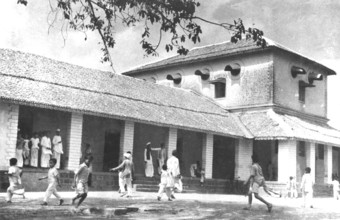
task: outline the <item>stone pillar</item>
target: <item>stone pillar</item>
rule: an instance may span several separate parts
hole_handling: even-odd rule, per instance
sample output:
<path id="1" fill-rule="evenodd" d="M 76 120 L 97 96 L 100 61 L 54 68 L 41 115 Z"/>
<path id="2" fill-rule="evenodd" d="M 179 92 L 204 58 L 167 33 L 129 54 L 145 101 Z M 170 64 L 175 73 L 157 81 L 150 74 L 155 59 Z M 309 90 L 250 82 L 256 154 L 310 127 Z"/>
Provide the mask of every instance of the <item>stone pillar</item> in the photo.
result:
<path id="1" fill-rule="evenodd" d="M 207 179 L 211 179 L 212 178 L 213 164 L 213 135 L 211 134 L 205 134 L 203 138 L 202 151 L 202 168 L 206 169 L 205 170 L 205 176 Z"/>
<path id="2" fill-rule="evenodd" d="M 331 146 L 325 146 L 325 149 L 326 153 L 324 158 L 325 164 L 325 180 L 324 182 L 329 184 L 330 182 L 331 184 L 332 179 L 333 161 L 333 147 Z"/>
<path id="3" fill-rule="evenodd" d="M 119 154 L 121 159 L 123 158 L 123 154 L 128 151 L 130 151 L 133 153 L 134 132 L 135 123 L 130 121 L 124 121 L 124 123 L 122 127 L 121 127 L 120 146 L 120 150 Z"/>
<path id="4" fill-rule="evenodd" d="M 9 159 L 15 157 L 17 136 L 18 128 L 19 109 L 19 105 L 4 103 L 0 103 L 0 170 L 7 170 L 9 166 Z"/>
<path id="5" fill-rule="evenodd" d="M 252 164 L 252 160 L 251 157 L 253 153 L 253 140 L 245 139 L 239 139 L 236 141 L 235 154 L 235 179 L 239 177 L 241 181 L 242 180 L 247 180 L 250 174 L 250 169 Z"/>
<path id="6" fill-rule="evenodd" d="M 81 156 L 81 151 L 82 135 L 83 119 L 83 115 L 81 114 L 76 113 L 72 113 L 71 118 L 69 131 L 68 144 L 68 160 L 65 168 L 69 170 L 74 170 L 78 168 Z"/>
<path id="7" fill-rule="evenodd" d="M 315 152 L 315 148 L 316 144 L 314 143 L 307 143 L 305 144 L 310 146 L 306 147 L 306 165 L 311 168 L 311 175 L 314 182 L 315 182 L 315 156 L 316 156 Z M 303 172 L 304 174 L 304 171 Z"/>
<path id="8" fill-rule="evenodd" d="M 296 177 L 297 163 L 297 155 L 296 157 L 297 151 L 297 142 L 294 140 L 281 140 L 279 141 L 278 152 L 278 182 L 287 182 L 287 181 L 291 175 Z"/>
<path id="9" fill-rule="evenodd" d="M 177 131 L 179 131 L 175 128 L 169 128 L 169 130 L 168 134 L 166 138 L 165 146 L 167 150 L 167 158 L 171 157 L 172 155 L 172 151 L 175 150 L 176 150 L 177 146 Z"/>

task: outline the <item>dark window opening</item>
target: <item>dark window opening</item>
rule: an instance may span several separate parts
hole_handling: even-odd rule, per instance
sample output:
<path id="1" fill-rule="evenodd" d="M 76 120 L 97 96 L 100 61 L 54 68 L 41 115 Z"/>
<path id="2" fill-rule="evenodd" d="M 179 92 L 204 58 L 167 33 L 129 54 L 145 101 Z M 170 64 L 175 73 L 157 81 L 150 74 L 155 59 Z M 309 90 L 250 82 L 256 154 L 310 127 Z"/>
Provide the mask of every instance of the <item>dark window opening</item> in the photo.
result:
<path id="1" fill-rule="evenodd" d="M 305 101 L 306 87 L 305 87 L 301 85 L 299 85 L 299 101 L 303 102 L 304 104 Z"/>
<path id="2" fill-rule="evenodd" d="M 215 85 L 215 98 L 221 98 L 226 96 L 226 83 L 224 82 L 216 82 L 214 83 Z"/>
<path id="3" fill-rule="evenodd" d="M 231 75 L 234 76 L 234 77 L 239 75 L 241 71 L 240 65 L 236 63 L 232 64 L 230 64 L 225 67 L 225 71 L 230 71 Z"/>

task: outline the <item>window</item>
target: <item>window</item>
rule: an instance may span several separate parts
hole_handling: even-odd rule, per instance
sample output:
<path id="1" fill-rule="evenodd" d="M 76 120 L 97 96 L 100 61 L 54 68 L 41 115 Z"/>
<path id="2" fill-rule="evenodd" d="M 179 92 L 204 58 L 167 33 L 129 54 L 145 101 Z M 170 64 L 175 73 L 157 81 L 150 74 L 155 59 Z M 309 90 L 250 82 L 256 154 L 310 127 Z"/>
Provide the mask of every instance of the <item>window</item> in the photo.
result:
<path id="1" fill-rule="evenodd" d="M 318 159 L 323 160 L 324 158 L 324 145 L 322 144 L 318 144 Z"/>
<path id="2" fill-rule="evenodd" d="M 305 157 L 305 142 L 303 141 L 298 141 L 298 155 L 301 157 Z"/>
<path id="3" fill-rule="evenodd" d="M 304 104 L 305 100 L 305 95 L 306 87 L 299 85 L 299 101 L 303 102 Z"/>
<path id="4" fill-rule="evenodd" d="M 215 85 L 215 98 L 221 98 L 226 96 L 226 83 L 224 82 L 216 82 L 214 83 Z"/>
<path id="5" fill-rule="evenodd" d="M 224 70 L 226 71 L 230 71 L 231 75 L 234 77 L 240 76 L 239 75 L 241 71 L 241 68 L 239 64 L 235 63 L 231 64 L 226 65 L 226 66 Z"/>

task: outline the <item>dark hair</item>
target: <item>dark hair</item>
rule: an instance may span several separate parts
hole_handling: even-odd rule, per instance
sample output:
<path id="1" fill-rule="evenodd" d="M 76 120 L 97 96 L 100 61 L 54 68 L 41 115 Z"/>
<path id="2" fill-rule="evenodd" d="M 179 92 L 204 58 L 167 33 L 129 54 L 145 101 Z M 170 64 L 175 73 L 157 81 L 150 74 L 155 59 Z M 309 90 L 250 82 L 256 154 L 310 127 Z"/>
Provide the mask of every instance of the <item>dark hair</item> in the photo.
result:
<path id="1" fill-rule="evenodd" d="M 173 150 L 172 153 L 172 155 L 177 157 L 177 150 Z"/>
<path id="2" fill-rule="evenodd" d="M 163 165 L 162 166 L 162 170 L 167 170 L 167 165 L 165 164 Z"/>
<path id="3" fill-rule="evenodd" d="M 258 156 L 255 154 L 254 153 L 251 157 L 253 162 L 256 163 L 259 161 Z"/>
<path id="4" fill-rule="evenodd" d="M 17 164 L 17 159 L 16 158 L 12 158 L 8 161 L 10 162 L 10 166 L 13 166 Z"/>
<path id="5" fill-rule="evenodd" d="M 57 163 L 57 159 L 56 158 L 52 158 L 48 161 L 52 161 L 55 165 Z"/>
<path id="6" fill-rule="evenodd" d="M 131 151 L 128 151 L 125 153 L 132 154 Z"/>
<path id="7" fill-rule="evenodd" d="M 292 180 L 293 178 L 293 176 L 289 176 L 291 177 L 288 179 Z"/>
<path id="8" fill-rule="evenodd" d="M 311 172 L 311 168 L 310 167 L 306 167 L 305 170 L 306 173 L 310 173 Z"/>
<path id="9" fill-rule="evenodd" d="M 93 156 L 91 155 L 86 155 L 84 158 L 84 160 L 89 159 L 89 161 L 92 161 L 93 160 Z"/>

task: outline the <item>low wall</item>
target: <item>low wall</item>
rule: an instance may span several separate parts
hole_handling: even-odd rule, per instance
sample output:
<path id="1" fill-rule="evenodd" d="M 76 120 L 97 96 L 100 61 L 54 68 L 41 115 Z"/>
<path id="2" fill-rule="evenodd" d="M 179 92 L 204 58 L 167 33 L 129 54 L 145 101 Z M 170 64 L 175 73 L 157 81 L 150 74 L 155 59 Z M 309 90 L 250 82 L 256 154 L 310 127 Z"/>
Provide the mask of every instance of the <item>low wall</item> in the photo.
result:
<path id="1" fill-rule="evenodd" d="M 27 192 L 32 191 L 45 191 L 48 185 L 47 179 L 39 181 L 38 178 L 42 177 L 47 176 L 48 169 L 25 169 L 24 167 L 22 178 L 22 182 Z M 92 176 L 92 187 L 90 187 L 90 191 L 110 191 L 118 189 L 118 178 L 117 173 L 99 172 L 94 172 Z M 60 170 L 60 179 L 62 187 L 57 190 L 62 191 L 73 191 L 71 188 L 74 176 L 74 171 Z M 8 176 L 3 173 L 8 171 L 0 171 L 0 192 L 5 192 L 9 185 Z"/>

